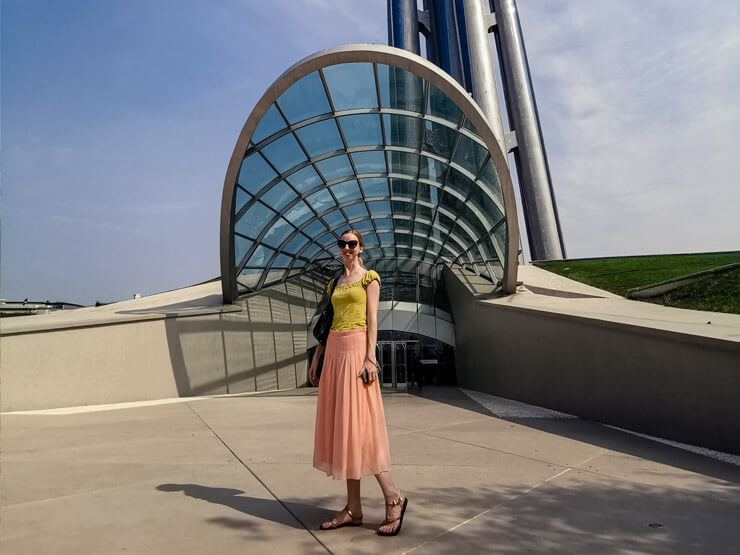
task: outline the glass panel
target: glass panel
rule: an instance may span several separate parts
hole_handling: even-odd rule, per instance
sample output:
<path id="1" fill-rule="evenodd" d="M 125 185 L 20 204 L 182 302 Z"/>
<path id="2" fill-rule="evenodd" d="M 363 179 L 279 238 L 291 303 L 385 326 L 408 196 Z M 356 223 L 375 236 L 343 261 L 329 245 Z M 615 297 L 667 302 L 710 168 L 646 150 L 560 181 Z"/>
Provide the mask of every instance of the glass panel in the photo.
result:
<path id="1" fill-rule="evenodd" d="M 427 221 L 432 221 L 432 209 L 428 207 L 420 205 L 416 205 L 415 218 L 420 219 Z"/>
<path id="2" fill-rule="evenodd" d="M 393 220 L 389 218 L 379 218 L 374 220 L 377 230 L 393 230 L 394 228 L 393 224 Z"/>
<path id="3" fill-rule="evenodd" d="M 386 257 L 396 257 L 396 253 L 394 247 L 389 247 L 391 248 L 382 248 L 383 255 Z"/>
<path id="4" fill-rule="evenodd" d="M 438 189 L 429 185 L 424 183 L 418 182 L 416 186 L 417 194 L 417 199 L 421 202 L 426 202 L 436 206 L 437 203 L 437 193 Z"/>
<path id="5" fill-rule="evenodd" d="M 335 123 L 334 119 L 328 119 L 296 130 L 296 134 L 312 158 L 329 152 L 344 150 L 344 146 Z"/>
<path id="6" fill-rule="evenodd" d="M 385 178 L 367 178 L 359 180 L 366 197 L 387 197 L 390 195 L 389 191 L 388 180 Z"/>
<path id="7" fill-rule="evenodd" d="M 374 228 L 370 219 L 362 221 L 353 223 L 352 226 L 355 230 L 359 231 L 364 234 L 365 233 L 373 232 Z"/>
<path id="8" fill-rule="evenodd" d="M 411 244 L 411 235 L 404 233 L 394 233 L 395 241 L 397 246 L 410 248 Z"/>
<path id="9" fill-rule="evenodd" d="M 300 249 L 302 247 L 308 242 L 308 238 L 300 233 L 294 237 L 288 244 L 284 249 L 286 251 L 290 253 L 297 253 Z"/>
<path id="10" fill-rule="evenodd" d="M 477 129 L 470 121 L 467 117 L 464 122 L 463 127 L 477 136 L 481 136 L 480 135 Z"/>
<path id="11" fill-rule="evenodd" d="M 303 231 L 310 237 L 316 237 L 326 231 L 326 227 L 321 221 L 317 219 L 317 220 L 308 225 Z"/>
<path id="12" fill-rule="evenodd" d="M 470 203 L 482 213 L 488 222 L 487 227 L 491 227 L 497 223 L 503 216 L 498 208 L 490 197 L 480 188 L 476 186 L 473 190 L 470 199 Z"/>
<path id="13" fill-rule="evenodd" d="M 284 181 L 280 181 L 275 185 L 261 197 L 262 201 L 278 210 L 280 210 L 298 196 Z"/>
<path id="14" fill-rule="evenodd" d="M 367 151 L 352 153 L 351 157 L 354 163 L 356 169 L 359 174 L 366 173 L 386 173 L 385 157 L 383 151 Z"/>
<path id="15" fill-rule="evenodd" d="M 280 219 L 276 221 L 268 232 L 262 239 L 262 242 L 273 247 L 279 247 L 282 242 L 295 230 L 285 219 L 280 218 Z"/>
<path id="16" fill-rule="evenodd" d="M 330 250 L 335 246 L 337 238 L 333 233 L 327 232 L 326 234 L 320 237 L 317 241 L 319 244 Z"/>
<path id="17" fill-rule="evenodd" d="M 466 198 L 470 192 L 478 187 L 464 175 L 456 169 L 451 168 L 445 185 L 445 189 L 451 189 L 457 192 L 464 198 Z"/>
<path id="18" fill-rule="evenodd" d="M 461 166 L 475 176 L 477 175 L 482 165 L 488 154 L 487 150 L 471 139 L 461 134 L 458 139 L 458 143 L 453 160 L 457 164 Z"/>
<path id="19" fill-rule="evenodd" d="M 413 238 L 412 243 L 414 247 L 417 247 L 423 249 L 426 247 L 427 242 L 427 238 L 425 237 L 421 237 L 417 235 L 414 235 Z"/>
<path id="20" fill-rule="evenodd" d="M 235 234 L 234 237 L 234 243 L 235 263 L 237 267 L 242 260 L 244 256 L 254 243 L 252 241 Z"/>
<path id="21" fill-rule="evenodd" d="M 290 123 L 296 123 L 305 119 L 330 112 L 329 104 L 325 94 L 322 82 L 317 72 L 313 72 L 300 80 L 293 85 L 279 97 L 278 103 L 287 117 Z"/>
<path id="22" fill-rule="evenodd" d="M 276 215 L 275 213 L 260 202 L 256 202 L 249 209 L 238 221 L 235 225 L 235 231 L 243 235 L 256 238 Z"/>
<path id="23" fill-rule="evenodd" d="M 323 189 L 311 195 L 306 199 L 314 209 L 318 213 L 322 212 L 332 206 L 336 204 L 327 189 Z"/>
<path id="24" fill-rule="evenodd" d="M 373 233 L 363 234 L 363 240 L 365 247 L 374 247 L 378 245 L 378 236 Z"/>
<path id="25" fill-rule="evenodd" d="M 346 224 L 346 220 L 340 211 L 341 210 L 335 210 L 322 217 L 324 221 L 332 229 L 339 226 L 341 224 Z"/>
<path id="26" fill-rule="evenodd" d="M 406 202 L 393 200 L 392 203 L 392 207 L 394 215 L 399 215 L 404 216 L 413 217 L 414 213 L 414 204 L 411 202 Z"/>
<path id="27" fill-rule="evenodd" d="M 233 213 L 236 214 L 249 200 L 252 196 L 239 186 L 235 186 L 235 195 L 236 195 L 234 208 Z"/>
<path id="28" fill-rule="evenodd" d="M 368 63 L 345 63 L 324 68 L 323 72 L 334 106 L 335 111 L 363 108 L 377 108 L 377 97 L 372 65 Z"/>
<path id="29" fill-rule="evenodd" d="M 489 189 L 499 199 L 503 199 L 500 182 L 492 161 L 490 159 L 486 164 L 479 177 L 478 182 Z"/>
<path id="30" fill-rule="evenodd" d="M 256 248 L 254 252 L 248 261 L 246 265 L 252 267 L 264 267 L 272 256 L 275 251 L 262 245 L 261 245 Z"/>
<path id="31" fill-rule="evenodd" d="M 359 203 L 353 205 L 344 207 L 343 209 L 345 213 L 350 220 L 360 218 L 368 218 L 368 213 L 364 203 Z"/>
<path id="32" fill-rule="evenodd" d="M 312 257 L 320 250 L 320 246 L 315 243 L 313 243 L 305 249 L 301 254 L 301 256 L 303 256 L 307 258 L 311 258 Z"/>
<path id="33" fill-rule="evenodd" d="M 435 159 L 422 156 L 420 166 L 420 178 L 426 179 L 440 183 L 444 183 L 445 173 L 448 167 L 447 165 Z"/>
<path id="34" fill-rule="evenodd" d="M 295 172 L 286 178 L 290 184 L 294 186 L 300 193 L 304 193 L 324 183 L 323 182 L 316 171 L 313 166 L 308 166 Z"/>
<path id="35" fill-rule="evenodd" d="M 391 216 L 391 207 L 389 201 L 372 201 L 367 203 L 370 211 L 373 218 L 384 216 Z"/>
<path id="36" fill-rule="evenodd" d="M 330 188 L 337 198 L 339 202 L 345 202 L 362 198 L 362 196 L 358 184 L 356 180 L 351 180 L 334 185 Z"/>
<path id="37" fill-rule="evenodd" d="M 285 121 L 273 103 L 258 124 L 252 136 L 252 142 L 258 142 L 282 129 L 286 127 Z"/>
<path id="38" fill-rule="evenodd" d="M 410 207 L 413 211 L 413 204 L 409 203 L 395 203 L 393 208 L 394 208 L 394 220 L 393 218 L 394 226 L 394 230 L 397 231 L 402 230 L 406 231 L 411 232 L 413 225 L 413 221 L 409 219 L 399 219 L 395 217 L 399 215 L 395 213 L 395 204 L 404 204 Z"/>
<path id="39" fill-rule="evenodd" d="M 417 186 L 415 182 L 403 179 L 394 178 L 390 180 L 391 184 L 391 192 L 392 198 L 407 198 L 412 200 L 416 200 L 416 194 Z"/>
<path id="40" fill-rule="evenodd" d="M 425 125 L 423 150 L 431 152 L 445 159 L 449 159 L 454 145 L 455 139 L 458 135 L 456 131 L 445 126 L 431 121 L 425 121 Z"/>
<path id="41" fill-rule="evenodd" d="M 280 253 L 276 259 L 271 266 L 271 268 L 287 268 L 290 264 L 292 262 L 293 258 Z"/>
<path id="42" fill-rule="evenodd" d="M 298 226 L 314 215 L 304 202 L 300 201 L 289 210 L 285 214 L 285 218 L 296 226 Z"/>
<path id="43" fill-rule="evenodd" d="M 499 247 L 501 252 L 505 254 L 505 249 L 507 233 L 506 224 L 504 223 L 497 228 L 494 232 L 494 238 Z"/>
<path id="44" fill-rule="evenodd" d="M 423 129 L 423 120 L 419 118 L 392 114 L 390 115 L 383 115 L 385 137 L 385 141 L 387 145 L 406 147 L 418 150 L 421 144 Z"/>
<path id="45" fill-rule="evenodd" d="M 244 269 L 237 278 L 238 283 L 248 288 L 254 288 L 257 284 L 262 273 L 262 269 Z"/>
<path id="46" fill-rule="evenodd" d="M 281 173 L 286 171 L 302 162 L 306 161 L 306 156 L 293 135 L 290 133 L 264 147 L 261 151 L 267 158 Z"/>
<path id="47" fill-rule="evenodd" d="M 457 124 L 461 113 L 457 105 L 448 97 L 433 85 L 429 84 L 429 99 L 427 109 L 427 113 L 434 116 L 447 120 L 453 123 Z"/>
<path id="48" fill-rule="evenodd" d="M 356 115 L 346 116 L 338 118 L 348 147 L 356 147 L 370 145 L 382 145 L 383 141 L 381 133 L 380 120 L 378 115 L 374 114 L 364 114 L 362 115 Z"/>
<path id="49" fill-rule="evenodd" d="M 395 237 L 393 233 L 380 233 L 378 235 L 380 242 L 383 246 L 393 246 L 395 243 Z"/>
<path id="50" fill-rule="evenodd" d="M 391 151 L 388 153 L 389 165 L 389 171 L 392 173 L 404 174 L 416 178 L 419 167 L 419 156 L 413 153 L 403 152 L 397 152 Z"/>
<path id="51" fill-rule="evenodd" d="M 318 169 L 324 177 L 327 182 L 341 177 L 353 176 L 353 172 L 348 159 L 347 155 L 340 155 L 315 163 Z"/>
<path id="52" fill-rule="evenodd" d="M 381 64 L 377 64 L 379 88 L 382 106 L 388 108 L 401 109 L 416 112 L 421 112 L 423 107 L 423 82 L 419 77 L 401 69 Z"/>
<path id="53" fill-rule="evenodd" d="M 244 189 L 252 194 L 256 194 L 262 187 L 277 177 L 276 173 L 258 153 L 254 153 L 247 158 L 242 162 L 238 180 L 237 181 Z"/>

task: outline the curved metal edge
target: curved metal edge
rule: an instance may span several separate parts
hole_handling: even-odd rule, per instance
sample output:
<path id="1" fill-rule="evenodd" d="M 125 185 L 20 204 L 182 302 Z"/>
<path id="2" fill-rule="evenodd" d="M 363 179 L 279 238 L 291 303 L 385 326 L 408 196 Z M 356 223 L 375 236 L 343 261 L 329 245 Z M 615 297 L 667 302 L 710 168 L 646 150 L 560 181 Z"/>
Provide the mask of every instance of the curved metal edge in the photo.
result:
<path id="1" fill-rule="evenodd" d="M 229 274 L 233 265 L 233 234 L 231 215 L 236 181 L 243 157 L 254 130 L 274 101 L 286 90 L 303 77 L 319 69 L 342 63 L 379 63 L 398 67 L 427 80 L 454 101 L 475 127 L 491 155 L 502 189 L 507 229 L 507 235 L 502 286 L 505 293 L 514 293 L 516 289 L 518 257 L 518 242 L 519 230 L 513 185 L 508 171 L 500 171 L 509 168 L 506 159 L 484 114 L 467 93 L 453 78 L 435 65 L 421 57 L 407 51 L 387 46 L 368 44 L 357 44 L 335 47 L 317 52 L 299 61 L 277 78 L 259 100 L 247 119 L 238 138 L 226 172 L 221 207 L 220 235 L 222 292 L 225 304 L 233 303 L 237 297 L 236 277 Z"/>

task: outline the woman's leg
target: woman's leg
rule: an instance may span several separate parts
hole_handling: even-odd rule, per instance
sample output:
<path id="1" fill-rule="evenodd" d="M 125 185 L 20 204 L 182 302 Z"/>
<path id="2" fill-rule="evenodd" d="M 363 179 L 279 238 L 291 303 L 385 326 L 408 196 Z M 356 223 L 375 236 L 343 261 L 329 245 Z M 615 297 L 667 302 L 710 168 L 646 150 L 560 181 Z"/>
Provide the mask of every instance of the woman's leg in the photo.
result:
<path id="1" fill-rule="evenodd" d="M 350 516 L 344 508 L 332 518 L 338 523 L 336 524 L 342 524 L 362 516 L 362 512 L 360 490 L 360 479 L 347 479 L 347 505 L 353 516 Z M 331 520 L 322 523 L 322 528 L 331 528 Z"/>
<path id="2" fill-rule="evenodd" d="M 382 490 L 385 501 L 386 520 L 397 519 L 400 515 L 402 507 L 401 503 L 394 505 L 387 505 L 401 496 L 400 490 L 395 484 L 389 471 L 381 473 L 375 475 L 375 476 Z M 379 527 L 379 530 L 385 533 L 392 533 L 399 525 L 399 520 Z"/>

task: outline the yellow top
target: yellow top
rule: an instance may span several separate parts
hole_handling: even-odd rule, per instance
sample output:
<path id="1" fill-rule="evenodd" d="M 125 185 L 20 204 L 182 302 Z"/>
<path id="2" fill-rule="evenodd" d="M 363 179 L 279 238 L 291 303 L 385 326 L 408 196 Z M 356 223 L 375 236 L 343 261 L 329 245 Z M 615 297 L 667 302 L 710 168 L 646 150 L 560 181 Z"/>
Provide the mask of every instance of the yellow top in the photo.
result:
<path id="1" fill-rule="evenodd" d="M 347 284 L 339 285 L 335 288 L 331 299 L 334 313 L 331 331 L 347 331 L 360 328 L 367 328 L 367 298 L 366 287 L 374 280 L 380 281 L 380 277 L 374 270 L 370 270 L 358 281 Z M 327 287 L 327 295 L 334 280 L 332 279 Z"/>

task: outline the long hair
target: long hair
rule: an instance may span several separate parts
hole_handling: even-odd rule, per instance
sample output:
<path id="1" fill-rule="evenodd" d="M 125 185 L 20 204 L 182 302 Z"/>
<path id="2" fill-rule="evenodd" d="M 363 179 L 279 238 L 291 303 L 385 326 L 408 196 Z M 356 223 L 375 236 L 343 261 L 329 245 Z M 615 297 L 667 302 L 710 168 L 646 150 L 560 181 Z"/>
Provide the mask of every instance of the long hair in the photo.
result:
<path id="1" fill-rule="evenodd" d="M 345 234 L 349 233 L 354 235 L 357 239 L 360 246 L 364 248 L 364 244 L 362 236 L 362 234 L 358 231 L 354 229 L 349 229 L 345 231 L 339 236 L 341 237 Z M 364 264 L 360 256 L 358 254 L 358 260 L 361 266 L 361 267 L 365 268 Z"/>

